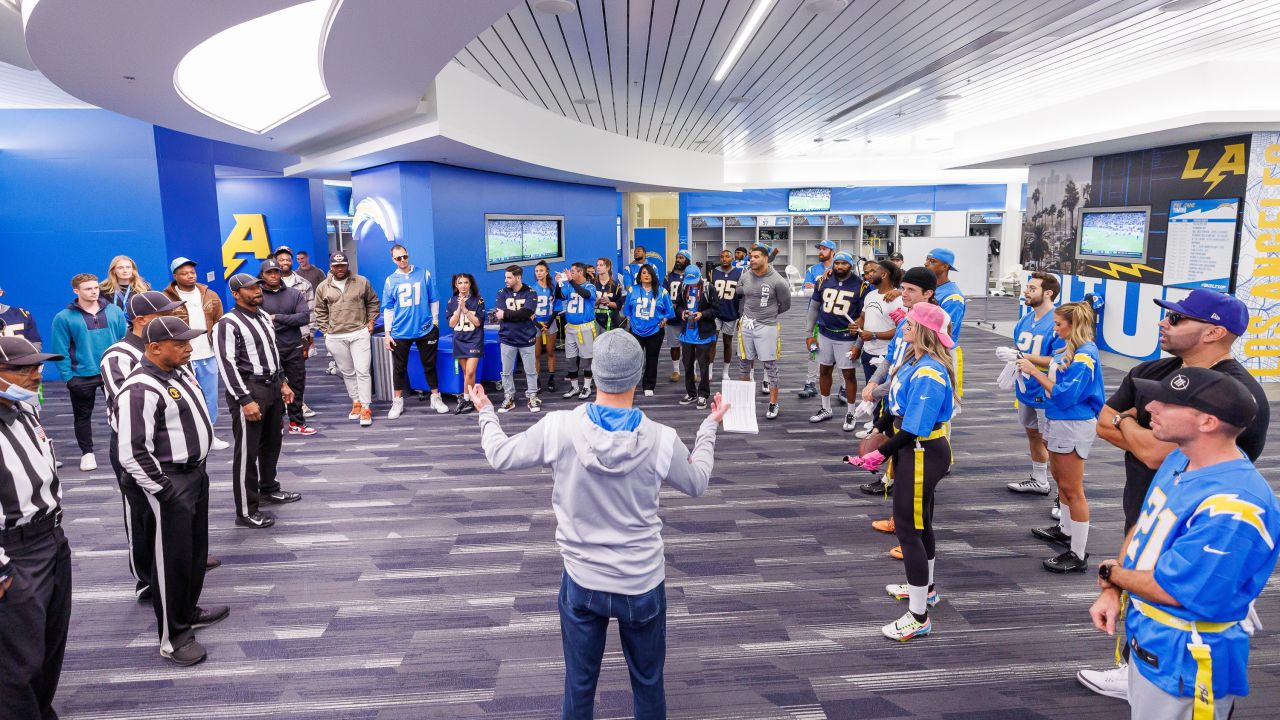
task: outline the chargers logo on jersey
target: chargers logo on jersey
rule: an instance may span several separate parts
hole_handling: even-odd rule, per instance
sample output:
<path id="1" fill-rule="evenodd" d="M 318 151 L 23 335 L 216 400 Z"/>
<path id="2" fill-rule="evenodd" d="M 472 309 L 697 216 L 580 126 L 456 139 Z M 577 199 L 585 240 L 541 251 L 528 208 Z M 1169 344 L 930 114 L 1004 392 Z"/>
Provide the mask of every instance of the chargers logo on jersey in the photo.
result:
<path id="1" fill-rule="evenodd" d="M 945 386 L 947 382 L 936 368 L 925 366 L 917 368 L 913 375 L 913 379 L 918 378 L 926 378 L 931 379 Z"/>
<path id="2" fill-rule="evenodd" d="M 1193 518 L 1201 512 L 1208 512 L 1210 517 L 1217 515 L 1227 515 L 1255 529 L 1260 535 L 1269 548 L 1274 548 L 1274 542 L 1268 532 L 1262 519 L 1265 510 L 1252 503 L 1240 499 L 1238 495 L 1222 493 L 1211 496 L 1202 501 L 1192 514 Z"/>
<path id="3" fill-rule="evenodd" d="M 1091 371 L 1096 369 L 1095 363 L 1092 357 L 1083 353 L 1078 353 L 1073 356 L 1072 361 L 1074 362 L 1078 362 L 1090 368 Z"/>

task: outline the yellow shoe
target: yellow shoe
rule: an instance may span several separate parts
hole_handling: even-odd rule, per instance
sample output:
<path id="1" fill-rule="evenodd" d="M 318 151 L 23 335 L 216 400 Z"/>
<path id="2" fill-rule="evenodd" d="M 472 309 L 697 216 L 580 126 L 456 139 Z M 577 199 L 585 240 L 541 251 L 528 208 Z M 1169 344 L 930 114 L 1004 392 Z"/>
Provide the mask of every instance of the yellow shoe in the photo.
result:
<path id="1" fill-rule="evenodd" d="M 888 519 L 873 521 L 872 526 L 875 530 L 886 533 L 893 534 L 897 531 L 896 530 L 894 519 L 892 517 Z"/>
<path id="2" fill-rule="evenodd" d="M 901 546 L 896 546 L 889 551 L 889 555 L 892 559 L 899 560 L 903 560 L 903 555 Z"/>

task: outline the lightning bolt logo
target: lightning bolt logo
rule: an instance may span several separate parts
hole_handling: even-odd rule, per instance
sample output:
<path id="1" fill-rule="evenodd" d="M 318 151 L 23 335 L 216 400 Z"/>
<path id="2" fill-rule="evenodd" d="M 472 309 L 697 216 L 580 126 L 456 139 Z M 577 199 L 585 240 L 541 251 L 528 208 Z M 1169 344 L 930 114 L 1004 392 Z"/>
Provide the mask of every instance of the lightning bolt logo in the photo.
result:
<path id="1" fill-rule="evenodd" d="M 1247 501 L 1239 499 L 1237 494 L 1217 494 L 1205 499 L 1192 514 L 1192 518 L 1201 513 L 1207 511 L 1210 517 L 1218 515 L 1228 515 L 1241 522 L 1257 530 L 1269 548 L 1274 549 L 1274 541 L 1267 531 L 1262 519 L 1263 509 Z"/>
<path id="2" fill-rule="evenodd" d="M 1096 370 L 1095 362 L 1091 356 L 1083 353 L 1078 353 L 1073 356 L 1072 361 L 1074 362 L 1078 362 L 1090 368 L 1090 370 Z"/>
<path id="3" fill-rule="evenodd" d="M 1120 274 L 1130 275 L 1136 278 L 1141 278 L 1142 271 L 1145 271 L 1157 274 L 1162 274 L 1160 270 L 1144 264 L 1137 263 L 1128 265 L 1112 262 L 1108 262 L 1106 267 L 1090 263 L 1089 267 L 1098 271 L 1115 279 L 1120 279 Z"/>
<path id="4" fill-rule="evenodd" d="M 946 382 L 939 371 L 935 368 L 931 367 L 921 367 L 913 374 L 913 378 L 926 378 L 931 379 L 945 386 Z"/>

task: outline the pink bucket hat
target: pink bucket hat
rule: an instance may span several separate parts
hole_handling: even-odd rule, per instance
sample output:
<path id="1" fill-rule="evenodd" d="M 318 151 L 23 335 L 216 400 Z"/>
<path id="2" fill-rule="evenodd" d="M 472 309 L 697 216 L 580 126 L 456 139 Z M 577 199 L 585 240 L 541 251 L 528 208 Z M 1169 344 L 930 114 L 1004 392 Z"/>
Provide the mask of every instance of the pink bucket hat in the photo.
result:
<path id="1" fill-rule="evenodd" d="M 948 314 L 939 306 L 924 302 L 918 302 L 911 309 L 907 318 L 919 325 L 934 331 L 938 336 L 939 340 L 944 347 L 951 348 L 955 345 L 948 332 L 943 329 L 948 320 Z"/>

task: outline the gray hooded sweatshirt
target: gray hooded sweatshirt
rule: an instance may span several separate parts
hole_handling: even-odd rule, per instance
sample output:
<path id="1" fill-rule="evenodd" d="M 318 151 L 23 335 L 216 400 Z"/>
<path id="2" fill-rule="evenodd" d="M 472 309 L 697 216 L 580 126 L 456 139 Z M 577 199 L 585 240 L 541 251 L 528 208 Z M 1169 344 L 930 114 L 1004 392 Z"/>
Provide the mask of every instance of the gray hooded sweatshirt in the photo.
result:
<path id="1" fill-rule="evenodd" d="M 503 432 L 492 405 L 479 414 L 483 450 L 491 466 L 499 470 L 518 470 L 544 466 L 552 468 L 553 484 L 552 504 L 557 520 L 556 537 L 568 575 L 578 584 L 589 589 L 628 595 L 643 594 L 666 579 L 659 513 L 659 492 L 663 482 L 688 495 L 697 497 L 705 493 L 712 470 L 717 423 L 709 418 L 700 425 L 692 453 L 673 429 L 644 417 L 635 431 L 608 431 L 587 417 L 585 404 L 573 410 L 552 412 L 524 432 L 510 437 Z"/>

